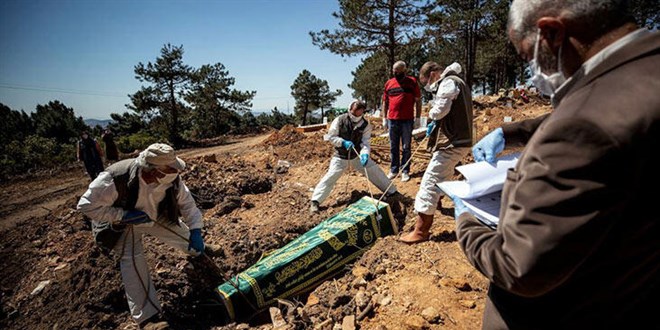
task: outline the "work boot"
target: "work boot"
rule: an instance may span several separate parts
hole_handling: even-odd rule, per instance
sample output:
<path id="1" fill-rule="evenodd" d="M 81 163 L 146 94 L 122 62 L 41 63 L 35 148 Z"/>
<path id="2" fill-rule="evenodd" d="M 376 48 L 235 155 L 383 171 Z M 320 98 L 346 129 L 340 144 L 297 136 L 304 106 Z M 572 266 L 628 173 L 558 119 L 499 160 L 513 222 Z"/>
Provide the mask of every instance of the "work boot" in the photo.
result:
<path id="1" fill-rule="evenodd" d="M 319 203 L 316 201 L 311 201 L 310 212 L 310 213 L 315 214 L 319 212 Z"/>
<path id="2" fill-rule="evenodd" d="M 430 234 L 430 229 L 432 225 L 433 221 L 433 215 L 429 215 L 418 213 L 417 220 L 415 225 L 412 231 L 408 233 L 401 236 L 398 240 L 401 242 L 408 244 L 414 244 L 423 242 L 429 240 Z"/>
<path id="3" fill-rule="evenodd" d="M 204 253 L 209 256 L 212 257 L 224 257 L 225 255 L 224 251 L 221 246 L 213 244 L 210 244 L 206 243 L 204 247 Z"/>

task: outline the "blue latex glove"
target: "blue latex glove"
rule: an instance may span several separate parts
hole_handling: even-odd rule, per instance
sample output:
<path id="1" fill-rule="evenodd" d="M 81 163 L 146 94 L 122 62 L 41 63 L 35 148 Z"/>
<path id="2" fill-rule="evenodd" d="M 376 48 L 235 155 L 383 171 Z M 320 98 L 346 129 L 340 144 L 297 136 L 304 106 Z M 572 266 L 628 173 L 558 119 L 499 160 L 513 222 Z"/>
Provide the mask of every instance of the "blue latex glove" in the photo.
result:
<path id="1" fill-rule="evenodd" d="M 455 220 L 463 213 L 468 212 L 467 208 L 462 201 L 463 200 L 454 196 L 448 195 L 452 200 L 454 204 L 454 212 Z"/>
<path id="2" fill-rule="evenodd" d="M 484 137 L 473 146 L 472 150 L 474 158 L 476 162 L 481 161 L 486 161 L 493 164 L 496 160 L 496 155 L 502 152 L 505 146 L 505 141 L 502 128 L 497 128 L 490 133 Z"/>
<path id="3" fill-rule="evenodd" d="M 426 135 L 428 137 L 430 136 L 436 125 L 436 123 L 435 121 L 431 121 L 427 126 Z"/>
<path id="4" fill-rule="evenodd" d="M 363 167 L 365 167 L 368 161 L 369 157 L 369 155 L 367 154 L 361 154 L 360 157 L 360 162 Z"/>
<path id="5" fill-rule="evenodd" d="M 345 139 L 342 143 L 342 145 L 345 149 L 350 150 L 354 148 L 354 146 L 353 142 L 346 140 Z"/>
<path id="6" fill-rule="evenodd" d="M 150 222 L 149 216 L 144 212 L 139 210 L 131 210 L 125 212 L 123 217 L 122 218 L 121 222 L 125 224 L 138 224 L 143 223 Z"/>
<path id="7" fill-rule="evenodd" d="M 193 229 L 190 232 L 188 251 L 194 250 L 200 253 L 204 252 L 204 244 L 201 232 L 201 229 Z"/>

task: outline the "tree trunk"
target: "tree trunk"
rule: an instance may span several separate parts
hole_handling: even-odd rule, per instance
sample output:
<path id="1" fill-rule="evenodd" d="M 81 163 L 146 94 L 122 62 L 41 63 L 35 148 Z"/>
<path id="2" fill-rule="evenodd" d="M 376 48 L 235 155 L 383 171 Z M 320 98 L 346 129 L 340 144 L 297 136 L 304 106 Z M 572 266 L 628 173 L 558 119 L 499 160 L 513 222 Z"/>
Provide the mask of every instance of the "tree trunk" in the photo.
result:
<path id="1" fill-rule="evenodd" d="M 174 87 L 174 83 L 170 82 L 169 86 L 170 92 L 171 112 L 172 120 L 171 118 L 170 136 L 171 142 L 177 149 L 180 145 L 178 130 L 178 110 L 176 104 L 175 94 Z"/>

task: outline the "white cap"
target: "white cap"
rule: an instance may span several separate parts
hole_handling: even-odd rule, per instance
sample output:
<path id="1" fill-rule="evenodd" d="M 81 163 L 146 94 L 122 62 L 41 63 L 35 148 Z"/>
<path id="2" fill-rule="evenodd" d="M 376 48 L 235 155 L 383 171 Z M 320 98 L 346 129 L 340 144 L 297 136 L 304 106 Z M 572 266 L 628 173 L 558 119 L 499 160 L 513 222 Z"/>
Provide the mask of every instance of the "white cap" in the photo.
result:
<path id="1" fill-rule="evenodd" d="M 148 164 L 156 166 L 168 166 L 175 169 L 179 170 L 183 170 L 185 167 L 185 163 L 181 158 L 176 157 L 174 149 L 170 146 L 166 144 L 160 143 L 156 143 L 151 145 L 139 154 L 138 158 L 138 162 L 144 165 Z"/>

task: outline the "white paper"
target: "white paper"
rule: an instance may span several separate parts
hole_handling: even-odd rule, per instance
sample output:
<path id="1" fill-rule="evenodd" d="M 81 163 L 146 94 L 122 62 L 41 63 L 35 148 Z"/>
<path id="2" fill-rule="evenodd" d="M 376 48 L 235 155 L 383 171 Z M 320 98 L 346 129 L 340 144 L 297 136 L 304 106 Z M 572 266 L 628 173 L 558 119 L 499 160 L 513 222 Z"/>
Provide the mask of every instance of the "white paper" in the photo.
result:
<path id="1" fill-rule="evenodd" d="M 462 181 L 447 181 L 439 183 L 438 187 L 448 194 L 461 199 L 470 212 L 485 224 L 491 227 L 496 227 L 499 219 L 499 213 L 501 201 L 501 193 L 506 177 L 507 170 L 516 166 L 520 153 L 499 157 L 494 165 L 484 161 L 460 166 L 456 168 L 466 179 Z"/>

